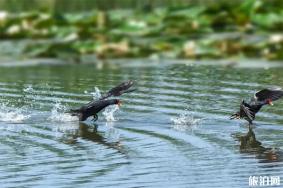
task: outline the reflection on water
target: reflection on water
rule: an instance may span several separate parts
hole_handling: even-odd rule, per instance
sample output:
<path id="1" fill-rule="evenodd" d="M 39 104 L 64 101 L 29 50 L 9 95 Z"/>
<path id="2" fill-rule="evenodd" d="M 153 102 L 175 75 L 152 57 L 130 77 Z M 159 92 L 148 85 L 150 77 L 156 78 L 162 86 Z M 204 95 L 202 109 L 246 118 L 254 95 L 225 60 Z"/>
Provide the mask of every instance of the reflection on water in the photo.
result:
<path id="1" fill-rule="evenodd" d="M 237 139 L 239 140 L 240 146 L 240 152 L 249 154 L 254 155 L 259 159 L 259 162 L 267 163 L 270 162 L 281 162 L 282 160 L 282 151 L 281 151 L 277 148 L 268 148 L 263 146 L 261 142 L 256 139 L 256 136 L 252 128 L 250 127 L 249 126 L 248 132 L 244 135 L 238 135 Z"/>
<path id="2" fill-rule="evenodd" d="M 274 106 L 264 108 L 257 115 L 255 122 L 258 125 L 248 132 L 246 126 L 241 126 L 244 121 L 229 121 L 229 115 L 238 109 L 239 102 L 257 90 L 270 86 L 283 86 L 282 69 L 232 69 L 219 67 L 176 64 L 155 64 L 139 61 L 137 67 L 135 62 L 118 63 L 113 66 L 106 65 L 99 69 L 94 65 L 67 65 L 31 67 L 0 67 L 0 74 L 0 179 L 5 181 L 5 187 L 95 187 L 162 187 L 197 187 L 201 188 L 212 187 L 247 187 L 249 176 L 280 176 L 283 169 L 282 153 L 283 129 L 283 101 L 279 100 Z M 136 80 L 138 91 L 121 96 L 123 104 L 119 109 L 111 108 L 100 114 L 95 126 L 90 120 L 80 124 L 76 117 L 71 117 L 64 111 L 86 104 L 96 96 L 121 82 L 129 79 Z M 236 132 L 247 133 L 235 139 L 230 135 Z"/>
<path id="3" fill-rule="evenodd" d="M 118 151 L 122 153 L 123 149 L 119 139 L 116 136 L 117 133 L 115 132 L 113 127 L 108 129 L 105 134 L 105 136 L 102 136 L 102 134 L 98 132 L 98 125 L 96 124 L 89 125 L 89 124 L 80 121 L 78 129 L 76 129 L 66 132 L 62 141 L 69 144 L 73 144 L 77 143 L 77 140 L 81 138 L 84 139 L 104 145 L 110 148 L 116 149 Z"/>

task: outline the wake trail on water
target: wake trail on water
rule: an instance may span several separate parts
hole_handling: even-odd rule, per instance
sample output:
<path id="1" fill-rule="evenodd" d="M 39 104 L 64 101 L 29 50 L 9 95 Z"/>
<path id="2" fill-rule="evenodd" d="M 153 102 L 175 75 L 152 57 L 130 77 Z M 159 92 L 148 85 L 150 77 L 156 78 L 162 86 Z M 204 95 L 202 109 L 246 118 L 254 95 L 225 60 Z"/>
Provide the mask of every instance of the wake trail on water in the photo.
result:
<path id="1" fill-rule="evenodd" d="M 66 113 L 67 110 L 68 112 L 68 108 L 59 102 L 56 102 L 54 106 L 51 111 L 51 114 L 47 119 L 54 122 L 65 122 L 78 121 L 78 117 L 77 116 L 73 116 L 69 113 Z"/>
<path id="2" fill-rule="evenodd" d="M 69 113 L 65 113 L 70 110 L 67 106 L 65 106 L 58 101 L 57 101 L 53 108 L 52 108 L 50 117 L 48 119 L 52 121 L 59 122 L 65 122 L 74 121 L 78 121 L 78 117 L 77 116 L 73 116 Z M 117 118 L 114 117 L 115 112 L 119 110 L 119 106 L 117 105 L 112 105 L 105 108 L 105 109 L 102 113 L 102 114 L 107 122 L 110 122 L 117 121 Z M 95 86 L 94 91 L 84 91 L 85 94 L 91 94 L 93 100 L 97 100 L 102 97 L 101 92 L 97 86 L 96 88 Z"/>
<path id="3" fill-rule="evenodd" d="M 32 118 L 38 117 L 39 113 L 42 116 L 44 120 L 55 122 L 71 122 L 78 121 L 78 116 L 73 116 L 68 112 L 70 109 L 68 105 L 64 105 L 61 100 L 56 99 L 51 110 L 48 114 L 40 112 L 33 110 L 38 106 L 35 106 L 37 98 L 40 98 L 36 91 L 30 83 L 23 88 L 23 98 L 18 100 L 20 104 L 17 106 L 10 104 L 10 101 L 0 103 L 0 121 L 5 122 L 16 123 L 20 123 Z M 118 120 L 114 117 L 114 115 L 119 109 L 118 105 L 113 105 L 106 108 L 102 113 L 103 116 L 106 122 L 113 122 Z M 95 87 L 93 91 L 84 91 L 85 94 L 90 94 L 93 100 L 98 100 L 102 96 L 99 88 Z M 50 91 L 51 97 L 52 95 L 52 91 Z"/>
<path id="4" fill-rule="evenodd" d="M 7 103 L 1 103 L 0 106 L 0 121 L 7 122 L 16 123 L 20 123 L 30 118 L 30 114 L 28 114 L 26 113 L 24 108 L 9 107 Z"/>

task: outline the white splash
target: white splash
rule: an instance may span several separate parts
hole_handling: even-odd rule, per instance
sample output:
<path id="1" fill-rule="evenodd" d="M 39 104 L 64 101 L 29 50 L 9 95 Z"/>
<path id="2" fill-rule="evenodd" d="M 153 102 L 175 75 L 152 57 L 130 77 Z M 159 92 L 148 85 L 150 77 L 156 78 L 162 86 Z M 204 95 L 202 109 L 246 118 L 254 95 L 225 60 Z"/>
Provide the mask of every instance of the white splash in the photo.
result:
<path id="1" fill-rule="evenodd" d="M 63 105 L 59 102 L 56 102 L 56 103 L 51 111 L 51 114 L 49 118 L 48 116 L 48 120 L 50 120 L 56 122 L 65 122 L 76 121 L 79 119 L 75 116 L 70 115 L 72 114 L 66 113 L 65 113 L 67 109 L 67 107 Z"/>
<path id="2" fill-rule="evenodd" d="M 194 116 L 194 112 L 189 112 L 187 111 L 179 115 L 179 117 L 170 118 L 173 123 L 173 127 L 174 129 L 182 131 L 191 130 L 197 127 L 201 123 L 203 119 L 199 118 L 197 118 Z"/>
<path id="3" fill-rule="evenodd" d="M 8 104 L 1 104 L 0 107 L 0 121 L 16 123 L 18 123 L 22 122 L 30 117 L 30 115 L 24 113 L 22 109 L 20 108 L 11 108 L 6 105 Z"/>
<path id="4" fill-rule="evenodd" d="M 37 96 L 36 92 L 31 84 L 27 85 L 23 88 L 23 99 L 18 99 L 23 101 L 21 102 L 24 102 L 26 106 L 30 108 L 34 108 L 35 106 L 36 101 L 37 103 L 38 95 Z"/>
<path id="5" fill-rule="evenodd" d="M 34 91 L 33 87 L 31 86 L 33 85 L 28 85 L 27 87 L 23 89 L 24 92 L 29 93 L 33 93 Z"/>
<path id="6" fill-rule="evenodd" d="M 93 92 L 90 92 L 86 90 L 83 92 L 86 94 L 91 94 L 94 100 L 97 99 L 101 98 L 101 92 L 98 87 L 95 87 Z"/>
<path id="7" fill-rule="evenodd" d="M 108 122 L 112 122 L 117 120 L 116 118 L 115 120 L 114 113 L 119 110 L 119 106 L 117 105 L 111 105 L 106 108 L 105 109 L 102 113 L 104 116 L 106 121 Z"/>

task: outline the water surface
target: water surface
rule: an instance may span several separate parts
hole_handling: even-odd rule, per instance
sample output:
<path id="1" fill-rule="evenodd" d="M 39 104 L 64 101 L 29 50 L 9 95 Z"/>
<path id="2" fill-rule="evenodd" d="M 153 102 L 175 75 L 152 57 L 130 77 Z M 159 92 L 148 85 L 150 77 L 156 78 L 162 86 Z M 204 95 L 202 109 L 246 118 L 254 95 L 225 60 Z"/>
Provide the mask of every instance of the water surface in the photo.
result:
<path id="1" fill-rule="evenodd" d="M 283 86 L 282 68 L 261 69 L 227 68 L 214 66 L 176 65 L 172 64 L 136 67 L 134 61 L 130 66 L 109 66 L 103 67 L 92 65 L 70 65 L 22 67 L 0 67 L 0 80 L 0 180 L 5 187 L 48 187 L 160 187 L 164 185 L 168 187 L 234 187 L 246 187 L 250 176 L 281 176 L 283 171 L 283 165 L 281 153 L 283 140 L 283 101 L 276 101 L 274 107 L 265 107 L 257 116 L 254 132 L 258 140 L 266 150 L 253 152 L 240 150 L 240 144 L 235 135 L 245 135 L 248 131 L 245 121 L 230 121 L 228 116 L 237 109 L 242 98 L 249 98 L 255 91 L 268 86 Z M 78 107 L 92 99 L 97 92 L 95 86 L 102 92 L 127 79 L 136 80 L 138 91 L 122 96 L 123 105 L 120 109 L 110 108 L 105 114 L 100 114 L 99 119 L 95 124 L 89 120 L 83 123 L 65 113 L 70 107 Z"/>

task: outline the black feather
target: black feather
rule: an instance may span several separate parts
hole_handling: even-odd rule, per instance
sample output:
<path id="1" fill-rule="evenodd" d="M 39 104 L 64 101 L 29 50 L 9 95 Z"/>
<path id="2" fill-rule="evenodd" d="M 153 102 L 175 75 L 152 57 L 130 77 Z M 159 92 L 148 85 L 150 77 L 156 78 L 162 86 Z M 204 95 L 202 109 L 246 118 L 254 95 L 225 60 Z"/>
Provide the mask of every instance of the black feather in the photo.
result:
<path id="1" fill-rule="evenodd" d="M 283 91 L 280 89 L 264 89 L 262 90 L 257 92 L 255 95 L 256 100 L 260 101 L 264 101 L 268 99 L 271 99 L 273 101 L 280 99 L 283 95 Z"/>
<path id="2" fill-rule="evenodd" d="M 251 124 L 252 124 L 252 122 L 255 118 L 256 113 L 265 105 L 268 104 L 268 100 L 274 101 L 280 99 L 283 95 L 283 91 L 280 89 L 264 89 L 262 90 L 257 92 L 254 96 L 249 103 L 247 103 L 243 100 L 240 105 L 240 111 L 239 111 L 231 116 L 230 119 L 240 118 L 245 119 Z"/>
<path id="3" fill-rule="evenodd" d="M 117 99 L 112 99 L 108 100 L 97 100 L 99 101 L 94 100 L 78 109 L 72 110 L 71 111 L 74 115 L 78 115 L 79 116 L 79 120 L 82 121 L 86 120 L 88 117 L 93 116 L 94 116 L 106 107 L 110 105 L 118 104 L 119 102 L 119 100 Z"/>
<path id="4" fill-rule="evenodd" d="M 127 93 L 135 91 L 135 89 L 131 89 L 131 90 L 128 89 L 134 85 L 134 82 L 131 80 L 124 82 L 115 87 L 110 90 L 104 95 L 99 99 L 102 100 L 108 98 L 112 96 L 119 96 L 125 93 Z"/>

